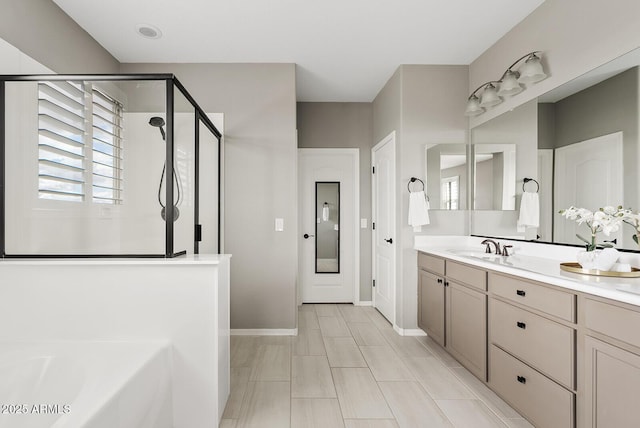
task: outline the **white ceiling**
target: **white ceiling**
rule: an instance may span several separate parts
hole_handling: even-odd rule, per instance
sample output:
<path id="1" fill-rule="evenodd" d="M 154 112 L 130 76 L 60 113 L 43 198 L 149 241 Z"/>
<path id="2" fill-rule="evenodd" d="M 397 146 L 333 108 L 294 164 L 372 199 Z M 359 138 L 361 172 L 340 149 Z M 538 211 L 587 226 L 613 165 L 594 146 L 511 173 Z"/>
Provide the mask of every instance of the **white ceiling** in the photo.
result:
<path id="1" fill-rule="evenodd" d="M 149 62 L 296 63 L 297 97 L 299 101 L 370 102 L 400 64 L 469 64 L 545 0 L 323 0 L 104 0 L 100 1 L 52 0 L 121 62 Z M 164 35 L 159 39 L 152 40 L 136 35 L 136 24 L 150 24 L 159 28 Z"/>

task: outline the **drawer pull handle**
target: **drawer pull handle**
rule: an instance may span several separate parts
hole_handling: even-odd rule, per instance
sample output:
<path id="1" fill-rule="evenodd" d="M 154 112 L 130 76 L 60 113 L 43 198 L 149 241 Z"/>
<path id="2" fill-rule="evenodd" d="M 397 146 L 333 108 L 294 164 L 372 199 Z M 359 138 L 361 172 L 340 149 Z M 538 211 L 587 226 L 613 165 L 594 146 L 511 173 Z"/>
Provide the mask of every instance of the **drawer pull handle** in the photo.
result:
<path id="1" fill-rule="evenodd" d="M 526 384 L 526 378 L 522 376 L 517 376 L 517 381 L 523 384 Z"/>
<path id="2" fill-rule="evenodd" d="M 526 329 L 526 324 L 523 322 L 517 322 L 517 327 L 522 329 Z"/>
<path id="3" fill-rule="evenodd" d="M 443 280 L 439 278 L 437 279 L 437 283 L 441 283 L 439 284 L 443 283 Z"/>
<path id="4" fill-rule="evenodd" d="M 524 297 L 526 293 L 525 292 L 524 290 L 517 290 L 516 292 L 518 296 L 520 296 Z"/>

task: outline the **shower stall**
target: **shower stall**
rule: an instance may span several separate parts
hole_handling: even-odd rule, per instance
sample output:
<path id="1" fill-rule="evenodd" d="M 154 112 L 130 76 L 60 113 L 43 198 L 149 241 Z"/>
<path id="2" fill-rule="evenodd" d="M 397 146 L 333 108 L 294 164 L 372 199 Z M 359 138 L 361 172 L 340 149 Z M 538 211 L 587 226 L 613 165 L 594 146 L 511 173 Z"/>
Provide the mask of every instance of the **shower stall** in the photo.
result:
<path id="1" fill-rule="evenodd" d="M 45 257 L 174 257 L 185 254 L 221 253 L 222 134 L 212 119 L 198 104 L 173 74 L 140 74 L 136 75 L 0 75 L 0 255 L 4 258 Z"/>

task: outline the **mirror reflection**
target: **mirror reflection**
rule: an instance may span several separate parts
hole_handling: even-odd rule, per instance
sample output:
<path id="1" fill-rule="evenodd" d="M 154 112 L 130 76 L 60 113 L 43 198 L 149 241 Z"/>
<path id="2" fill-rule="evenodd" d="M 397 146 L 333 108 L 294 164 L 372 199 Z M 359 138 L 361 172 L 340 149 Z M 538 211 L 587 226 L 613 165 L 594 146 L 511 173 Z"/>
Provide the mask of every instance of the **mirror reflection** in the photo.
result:
<path id="1" fill-rule="evenodd" d="M 477 144 L 473 146 L 474 154 L 475 187 L 474 210 L 516 210 L 516 144 Z"/>
<path id="2" fill-rule="evenodd" d="M 316 199 L 315 211 L 316 213 L 316 229 L 315 234 L 316 249 L 315 253 L 316 257 L 315 270 L 316 273 L 340 273 L 340 182 L 315 182 Z"/>
<path id="3" fill-rule="evenodd" d="M 536 178 L 540 185 L 540 227 L 534 231 L 518 232 L 516 224 L 517 216 L 509 215 L 503 208 L 498 212 L 474 212 L 472 234 L 525 239 L 537 239 L 541 241 L 582 245 L 575 233 L 584 233 L 580 225 L 562 218 L 558 211 L 569 206 L 583 207 L 593 211 L 608 205 L 625 207 L 637 211 L 639 207 L 638 178 L 640 98 L 640 48 L 627 54 L 543 95 L 539 98 L 472 129 L 472 143 L 487 143 L 486 133 L 502 134 L 510 128 L 512 136 L 517 135 L 529 145 L 525 147 L 518 141 L 511 141 L 517 144 L 516 167 L 516 213 L 520 208 L 519 196 L 524 177 Z M 632 239 L 632 229 L 625 226 L 619 231 L 604 239 L 616 240 L 616 247 L 637 250 L 638 246 Z M 475 189 L 484 188 L 477 179 Z M 521 149 L 527 150 L 527 156 L 521 156 Z M 520 134 L 514 131 L 521 126 Z"/>
<path id="4" fill-rule="evenodd" d="M 437 144 L 435 145 L 427 145 L 426 152 L 426 192 L 430 202 L 431 209 L 454 210 L 465 210 L 468 193 L 467 189 L 468 183 L 467 148 L 466 144 Z"/>

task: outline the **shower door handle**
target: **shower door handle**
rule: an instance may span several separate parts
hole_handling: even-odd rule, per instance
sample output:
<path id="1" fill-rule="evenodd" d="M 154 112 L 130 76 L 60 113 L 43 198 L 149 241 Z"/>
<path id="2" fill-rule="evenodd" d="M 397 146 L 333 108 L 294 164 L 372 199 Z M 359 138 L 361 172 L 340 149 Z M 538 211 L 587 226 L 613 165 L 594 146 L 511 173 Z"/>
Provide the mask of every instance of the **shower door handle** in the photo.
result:
<path id="1" fill-rule="evenodd" d="M 305 233 L 304 236 L 303 234 L 304 239 L 308 239 L 310 237 L 314 237 L 314 235 L 310 235 Z"/>

